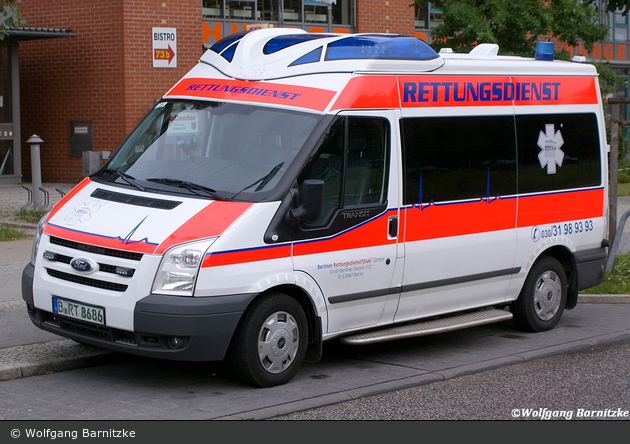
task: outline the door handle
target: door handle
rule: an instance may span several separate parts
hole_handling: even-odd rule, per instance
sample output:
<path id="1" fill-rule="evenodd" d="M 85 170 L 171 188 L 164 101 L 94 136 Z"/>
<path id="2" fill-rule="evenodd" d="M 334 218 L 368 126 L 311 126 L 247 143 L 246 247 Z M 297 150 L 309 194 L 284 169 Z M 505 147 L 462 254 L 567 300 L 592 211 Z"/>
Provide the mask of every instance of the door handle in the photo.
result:
<path id="1" fill-rule="evenodd" d="M 397 238 L 398 234 L 398 216 L 391 216 L 388 220 L 388 236 L 391 238 Z"/>

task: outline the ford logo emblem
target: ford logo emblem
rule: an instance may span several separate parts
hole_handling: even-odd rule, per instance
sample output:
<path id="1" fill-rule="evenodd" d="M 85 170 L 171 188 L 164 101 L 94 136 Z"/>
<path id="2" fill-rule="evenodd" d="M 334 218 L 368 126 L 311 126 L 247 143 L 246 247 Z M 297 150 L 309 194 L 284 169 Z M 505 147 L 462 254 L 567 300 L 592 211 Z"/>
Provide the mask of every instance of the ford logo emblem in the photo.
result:
<path id="1" fill-rule="evenodd" d="M 70 266 L 75 270 L 79 272 L 86 273 L 90 273 L 96 270 L 96 265 L 91 261 L 87 259 L 81 258 L 73 258 L 70 263 Z"/>

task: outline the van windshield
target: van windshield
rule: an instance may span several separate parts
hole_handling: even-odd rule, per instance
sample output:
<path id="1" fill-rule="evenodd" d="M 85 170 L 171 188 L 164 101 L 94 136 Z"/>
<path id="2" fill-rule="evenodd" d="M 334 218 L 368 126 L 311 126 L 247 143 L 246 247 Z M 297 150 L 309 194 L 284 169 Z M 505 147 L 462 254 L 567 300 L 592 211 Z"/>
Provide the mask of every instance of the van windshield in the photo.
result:
<path id="1" fill-rule="evenodd" d="M 256 193 L 267 193 L 276 186 L 322 117 L 319 115 L 258 106 L 218 102 L 170 100 L 158 103 L 129 136 L 100 172 L 100 177 L 113 182 L 124 183 L 143 189 L 173 191 L 214 198 L 230 199 L 236 196 L 256 200 Z"/>

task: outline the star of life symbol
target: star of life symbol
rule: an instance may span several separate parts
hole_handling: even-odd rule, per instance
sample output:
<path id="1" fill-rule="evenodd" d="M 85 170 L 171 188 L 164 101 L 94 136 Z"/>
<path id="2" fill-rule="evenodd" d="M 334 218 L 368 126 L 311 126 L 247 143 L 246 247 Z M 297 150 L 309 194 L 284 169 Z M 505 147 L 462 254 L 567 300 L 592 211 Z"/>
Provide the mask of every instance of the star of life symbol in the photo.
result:
<path id="1" fill-rule="evenodd" d="M 86 204 L 85 202 L 81 205 L 74 208 L 75 212 L 73 213 L 68 213 L 65 217 L 64 221 L 65 221 L 67 225 L 75 225 L 77 221 L 82 223 L 91 218 L 91 213 L 96 212 L 100 209 L 100 205 L 99 201 L 94 200 Z"/>
<path id="2" fill-rule="evenodd" d="M 547 167 L 547 174 L 556 174 L 556 165 L 561 168 L 565 153 L 560 148 L 565 143 L 559 129 L 556 133 L 555 131 L 554 124 L 547 124 L 545 127 L 545 133 L 540 131 L 537 145 L 542 149 L 538 156 L 541 168 Z"/>

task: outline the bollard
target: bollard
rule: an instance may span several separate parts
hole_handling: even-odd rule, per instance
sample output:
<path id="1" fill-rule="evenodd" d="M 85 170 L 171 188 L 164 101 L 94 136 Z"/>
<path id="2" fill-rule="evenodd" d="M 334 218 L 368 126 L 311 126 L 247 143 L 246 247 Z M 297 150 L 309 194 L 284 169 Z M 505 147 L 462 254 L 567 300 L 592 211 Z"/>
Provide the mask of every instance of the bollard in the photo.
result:
<path id="1" fill-rule="evenodd" d="M 38 210 L 42 205 L 42 197 L 38 191 L 41 187 L 41 172 L 40 149 L 40 144 L 44 142 L 39 136 L 34 134 L 26 141 L 31 147 L 31 160 L 32 174 L 33 196 L 33 207 Z"/>

